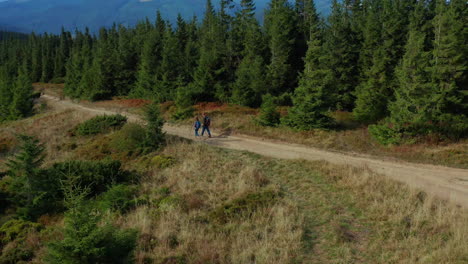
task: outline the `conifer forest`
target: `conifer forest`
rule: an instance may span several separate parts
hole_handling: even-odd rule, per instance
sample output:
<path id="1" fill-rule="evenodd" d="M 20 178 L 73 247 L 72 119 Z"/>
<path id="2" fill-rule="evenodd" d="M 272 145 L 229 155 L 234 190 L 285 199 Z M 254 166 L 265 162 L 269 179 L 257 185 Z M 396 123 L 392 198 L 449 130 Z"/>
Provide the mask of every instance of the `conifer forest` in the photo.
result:
<path id="1" fill-rule="evenodd" d="M 147 18 L 131 28 L 120 25 L 101 29 L 97 32 L 63 30 L 60 35 L 32 33 L 28 35 L 0 32 L 0 120 L 15 120 L 31 115 L 35 96 L 31 83 L 38 82 L 65 83 L 64 91 L 67 97 L 90 100 L 100 100 L 117 96 L 150 99 L 158 103 L 174 100 L 178 108 L 183 109 L 199 102 L 216 101 L 252 107 L 271 105 L 288 106 L 288 113 L 277 122 L 298 130 L 334 129 L 335 125 L 329 113 L 337 110 L 352 112 L 355 119 L 368 126 L 371 134 L 384 144 L 395 142 L 402 138 L 434 133 L 455 140 L 468 136 L 468 3 L 464 0 L 333 0 L 331 14 L 324 18 L 316 12 L 313 0 L 271 0 L 262 22 L 256 20 L 255 0 L 241 0 L 240 9 L 233 10 L 231 0 L 223 0 L 218 7 L 207 0 L 204 17 L 179 18 L 172 24 L 163 19 L 164 15 L 157 12 L 155 18 Z"/>

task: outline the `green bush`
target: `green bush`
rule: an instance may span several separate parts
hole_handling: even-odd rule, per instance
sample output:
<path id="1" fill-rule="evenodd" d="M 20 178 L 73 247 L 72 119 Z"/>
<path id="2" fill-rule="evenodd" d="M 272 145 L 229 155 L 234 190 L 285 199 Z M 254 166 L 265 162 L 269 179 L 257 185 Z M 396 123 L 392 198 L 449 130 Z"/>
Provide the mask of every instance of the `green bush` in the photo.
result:
<path id="1" fill-rule="evenodd" d="M 125 183 L 131 181 L 131 174 L 121 169 L 121 162 L 112 160 L 104 160 L 100 161 L 68 161 L 54 164 L 48 171 L 50 175 L 54 175 L 58 179 L 72 179 L 80 186 L 89 188 L 89 195 L 94 196 L 107 191 L 112 184 Z"/>
<path id="2" fill-rule="evenodd" d="M 94 135 L 106 132 L 112 129 L 116 129 L 120 128 L 127 122 L 127 118 L 121 115 L 117 114 L 115 115 L 108 115 L 98 116 L 86 121 L 81 124 L 77 126 L 76 130 L 75 130 L 77 134 L 82 136 L 89 135 Z"/>
<path id="3" fill-rule="evenodd" d="M 13 219 L 3 224 L 0 228 L 0 249 L 5 245 L 12 243 L 9 247 L 4 247 L 3 250 L 0 250 L 0 263 L 10 264 L 23 263 L 27 263 L 33 259 L 34 255 L 34 251 L 30 244 L 27 243 L 27 237 L 29 233 L 42 230 L 42 225 L 19 219 Z"/>
<path id="4" fill-rule="evenodd" d="M 151 166 L 154 167 L 161 169 L 163 169 L 167 168 L 171 166 L 176 162 L 175 158 L 170 156 L 164 155 L 156 155 L 158 156 L 154 156 L 150 161 Z"/>
<path id="5" fill-rule="evenodd" d="M 388 125 L 370 125 L 368 128 L 369 132 L 380 144 L 387 145 L 396 145 L 401 143 L 402 138 L 402 134 L 394 129 L 389 127 Z"/>
<path id="6" fill-rule="evenodd" d="M 136 246 L 137 232 L 129 229 L 123 230 L 117 228 L 109 223 L 103 225 L 99 224 L 104 220 L 101 213 L 95 209 L 91 203 L 84 201 L 82 197 L 66 196 L 76 200 L 68 202 L 72 205 L 65 216 L 65 223 L 63 239 L 50 243 L 45 261 L 54 264 L 68 264 L 121 263 L 133 263 L 134 259 L 133 252 Z"/>
<path id="7" fill-rule="evenodd" d="M 137 186 L 131 186 L 118 184 L 113 186 L 107 191 L 101 195 L 98 201 L 99 207 L 102 210 L 106 210 L 117 211 L 121 213 L 126 212 L 136 206 L 138 202 L 138 200 L 136 196 L 137 192 Z"/>
<path id="8" fill-rule="evenodd" d="M 13 219 L 3 224 L 0 228 L 0 245 L 2 244 L 4 245 L 15 240 L 20 239 L 25 239 L 28 233 L 34 230 L 38 231 L 41 229 L 41 225 L 36 223 L 31 222 L 20 219 Z"/>
<path id="9" fill-rule="evenodd" d="M 280 193 L 276 191 L 272 190 L 268 190 L 263 192 L 255 193 L 250 193 L 244 196 L 228 202 L 212 211 L 210 214 L 210 219 L 217 223 L 226 223 L 233 219 L 238 218 L 241 214 L 245 213 L 250 214 L 254 212 L 258 207 L 267 205 L 275 201 L 279 197 Z"/>
<path id="10" fill-rule="evenodd" d="M 260 125 L 265 126 L 277 126 L 280 122 L 280 114 L 277 110 L 277 106 L 274 101 L 274 97 L 268 94 L 264 96 L 263 97 L 263 102 L 261 106 L 260 113 L 260 115 L 257 121 Z"/>
<path id="11" fill-rule="evenodd" d="M 124 127 L 113 135 L 112 134 L 111 147 L 115 150 L 123 152 L 136 152 L 141 151 L 144 142 L 146 138 L 146 130 L 141 126 L 137 124 L 126 124 Z"/>

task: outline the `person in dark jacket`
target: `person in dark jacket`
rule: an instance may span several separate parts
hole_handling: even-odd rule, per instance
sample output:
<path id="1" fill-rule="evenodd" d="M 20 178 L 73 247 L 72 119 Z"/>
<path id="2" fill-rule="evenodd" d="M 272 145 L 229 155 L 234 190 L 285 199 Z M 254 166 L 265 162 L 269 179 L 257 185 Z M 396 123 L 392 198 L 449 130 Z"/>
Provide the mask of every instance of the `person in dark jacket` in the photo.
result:
<path id="1" fill-rule="evenodd" d="M 195 117 L 194 127 L 195 133 L 195 137 L 198 137 L 199 135 L 199 131 L 201 127 L 201 123 L 198 116 Z"/>
<path id="2" fill-rule="evenodd" d="M 210 129 L 209 130 L 211 124 L 211 120 L 210 119 L 206 113 L 203 113 L 203 125 L 202 134 L 201 134 L 203 137 L 206 130 L 207 134 L 208 132 L 209 138 L 211 138 L 211 134 Z"/>

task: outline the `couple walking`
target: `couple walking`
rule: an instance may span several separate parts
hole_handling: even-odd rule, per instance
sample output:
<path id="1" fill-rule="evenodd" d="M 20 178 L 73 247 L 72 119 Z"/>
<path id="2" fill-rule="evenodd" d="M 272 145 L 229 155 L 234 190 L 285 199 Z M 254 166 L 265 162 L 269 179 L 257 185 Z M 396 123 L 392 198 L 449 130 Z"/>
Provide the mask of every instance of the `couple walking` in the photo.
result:
<path id="1" fill-rule="evenodd" d="M 195 118 L 194 128 L 195 130 L 195 135 L 196 137 L 200 136 L 199 134 L 199 130 L 202 126 L 202 131 L 201 136 L 204 136 L 205 130 L 208 134 L 209 138 L 212 138 L 211 133 L 209 128 L 211 124 L 211 120 L 210 119 L 205 112 L 204 114 L 203 112 L 203 124 L 201 123 L 199 118 L 198 115 Z"/>

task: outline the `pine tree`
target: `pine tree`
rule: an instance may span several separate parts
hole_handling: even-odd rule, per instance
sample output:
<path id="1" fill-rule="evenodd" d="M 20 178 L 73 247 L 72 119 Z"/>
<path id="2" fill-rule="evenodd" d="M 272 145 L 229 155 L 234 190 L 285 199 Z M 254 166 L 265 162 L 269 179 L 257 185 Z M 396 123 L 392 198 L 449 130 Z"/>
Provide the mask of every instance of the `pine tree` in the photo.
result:
<path id="1" fill-rule="evenodd" d="M 271 127 L 277 126 L 280 122 L 280 114 L 277 110 L 277 106 L 275 102 L 274 101 L 274 97 L 269 94 L 267 94 L 263 96 L 262 100 L 262 104 L 260 110 L 260 114 L 258 120 L 257 120 L 260 125 L 265 126 L 273 126 Z"/>
<path id="2" fill-rule="evenodd" d="M 181 85 L 177 82 L 181 80 L 179 77 L 181 72 L 182 58 L 183 54 L 181 52 L 180 44 L 177 39 L 171 27 L 168 26 L 164 35 L 163 45 L 162 50 L 162 59 L 159 72 L 159 76 L 155 77 L 157 78 L 155 88 L 155 100 L 158 102 L 163 102 L 175 99 L 177 85 Z"/>
<path id="3" fill-rule="evenodd" d="M 59 46 L 56 48 L 54 66 L 54 75 L 53 73 L 54 78 L 61 78 L 65 77 L 66 71 L 66 62 L 68 59 L 70 55 L 71 38 L 71 34 L 68 32 L 66 32 L 63 27 L 61 32 Z"/>
<path id="4" fill-rule="evenodd" d="M 371 68 L 365 72 L 365 81 L 358 86 L 356 90 L 356 100 L 355 104 L 356 106 L 353 111 L 355 118 L 360 121 L 371 123 L 379 120 L 386 116 L 387 112 L 387 105 L 390 94 L 389 80 L 388 80 L 386 72 L 386 65 L 388 62 L 384 49 L 381 47 L 374 51 L 373 59 Z"/>
<path id="5" fill-rule="evenodd" d="M 223 28 L 220 17 L 215 11 L 213 6 L 211 0 L 207 0 L 205 15 L 200 30 L 200 38 L 199 42 L 200 46 L 200 55 L 197 68 L 195 69 L 193 82 L 194 94 L 197 100 L 214 100 L 217 96 L 217 90 L 222 91 L 224 69 L 222 57 L 224 46 L 224 34 L 222 31 Z M 217 99 L 220 99 L 219 94 Z"/>
<path id="6" fill-rule="evenodd" d="M 99 212 L 91 202 L 86 200 L 87 191 L 78 189 L 74 186 L 65 186 L 66 202 L 68 210 L 65 214 L 65 224 L 63 230 L 63 239 L 52 242 L 48 244 L 48 250 L 45 260 L 49 263 L 55 264 L 64 263 L 70 264 L 115 263 L 123 264 L 132 262 L 134 249 L 136 245 L 137 233 L 133 230 L 119 230 L 104 219 L 102 212 Z M 69 185 L 74 184 L 66 182 L 65 184 Z"/>
<path id="7" fill-rule="evenodd" d="M 10 106 L 10 119 L 18 119 L 23 118 L 29 116 L 33 113 L 33 108 L 34 104 L 32 96 L 33 94 L 33 89 L 32 84 L 27 71 L 26 73 L 26 65 L 23 64 L 19 69 L 17 78 L 14 83 L 14 87 L 11 105 Z"/>
<path id="8" fill-rule="evenodd" d="M 245 0 L 240 3 L 242 8 L 237 15 L 236 22 L 239 26 L 239 32 L 237 33 L 242 42 L 242 49 L 241 53 L 242 59 L 236 71 L 236 79 L 233 85 L 232 98 L 233 103 L 254 107 L 258 107 L 260 105 L 262 96 L 266 91 L 267 86 L 265 78 L 265 66 L 263 57 L 261 55 L 264 51 L 263 38 L 261 30 L 257 20 L 255 18 L 255 6 L 251 0 Z"/>
<path id="9" fill-rule="evenodd" d="M 327 57 L 327 68 L 333 72 L 335 89 L 334 94 L 336 109 L 349 110 L 353 108 L 355 99 L 353 95 L 355 89 L 358 83 L 359 72 L 358 63 L 358 52 L 360 48 L 359 39 L 353 30 L 351 7 L 345 4 L 340 4 L 337 0 L 333 0 L 332 5 L 332 12 L 328 19 L 329 25 L 326 34 L 324 45 Z"/>
<path id="10" fill-rule="evenodd" d="M 163 132 L 164 120 L 160 115 L 159 104 L 152 103 L 146 107 L 145 111 L 146 131 L 146 136 L 144 141 L 142 144 L 143 148 L 146 153 L 154 151 L 160 148 L 165 142 L 165 133 Z"/>
<path id="11" fill-rule="evenodd" d="M 155 60 L 157 49 L 157 35 L 155 31 L 151 31 L 148 35 L 143 47 L 142 53 L 140 57 L 140 63 L 138 69 L 135 86 L 131 93 L 131 97 L 150 98 L 154 98 L 153 91 L 155 84 L 155 70 L 157 66 L 157 62 Z"/>
<path id="12" fill-rule="evenodd" d="M 129 94 L 133 97 L 156 99 L 155 89 L 157 76 L 161 76 L 160 64 L 162 59 L 163 40 L 166 29 L 166 24 L 158 10 L 156 22 L 154 28 L 148 27 L 149 32 L 147 34 L 144 42 L 137 73 L 135 86 Z"/>
<path id="13" fill-rule="evenodd" d="M 0 122 L 7 120 L 10 118 L 10 106 L 12 99 L 13 94 L 12 93 L 13 88 L 12 90 L 13 85 L 6 67 L 0 67 Z"/>
<path id="14" fill-rule="evenodd" d="M 43 38 L 42 53 L 42 67 L 41 82 L 46 82 L 50 81 L 53 77 L 54 63 L 53 59 L 54 57 L 53 38 L 49 35 L 46 32 Z"/>
<path id="15" fill-rule="evenodd" d="M 42 43 L 38 37 L 38 36 L 33 33 L 32 33 L 30 37 L 31 46 L 31 74 L 30 79 L 34 82 L 40 81 L 42 72 Z"/>
<path id="16" fill-rule="evenodd" d="M 35 216 L 34 208 L 37 203 L 37 196 L 41 195 L 37 187 L 40 174 L 40 169 L 45 157 L 43 153 L 45 148 L 38 140 L 30 136 L 23 135 L 19 135 L 18 138 L 20 141 L 20 150 L 17 155 L 7 163 L 8 173 L 12 180 L 8 187 L 9 191 L 14 194 L 14 198 L 12 202 L 18 206 L 19 214 L 27 218 Z"/>
<path id="17" fill-rule="evenodd" d="M 397 69 L 397 76 L 399 81 L 399 85 L 395 92 L 395 101 L 391 103 L 389 107 L 390 111 L 390 120 L 394 124 L 396 129 L 402 129 L 408 125 L 421 126 L 431 121 L 434 114 L 431 102 L 433 97 L 429 74 L 430 60 L 430 53 L 424 49 L 425 47 L 426 35 L 413 27 L 409 33 L 409 37 L 404 56 L 401 64 Z"/>
<path id="18" fill-rule="evenodd" d="M 294 66 L 290 64 L 293 62 L 292 56 L 294 55 L 294 46 L 296 34 L 295 29 L 296 24 L 294 11 L 287 0 L 272 0 L 270 3 L 265 15 L 265 27 L 268 39 L 270 52 L 270 62 L 267 71 L 267 79 L 269 83 L 269 88 L 268 92 L 275 96 L 290 91 L 295 84 L 296 80 L 296 74 L 293 70 Z"/>
<path id="19" fill-rule="evenodd" d="M 86 66 L 88 61 L 88 57 L 90 56 L 91 50 L 89 36 L 85 35 L 78 31 L 75 31 L 75 41 L 70 52 L 70 57 L 66 64 L 66 73 L 64 91 L 65 95 L 75 98 L 81 96 L 81 91 L 79 90 L 79 86 Z"/>
<path id="20" fill-rule="evenodd" d="M 183 49 L 182 67 L 181 74 L 183 82 L 188 83 L 193 82 L 194 69 L 194 65 L 196 65 L 199 59 L 198 34 L 197 19 L 198 18 L 194 17 L 191 22 L 187 24 L 187 31 L 188 39 Z"/>
<path id="21" fill-rule="evenodd" d="M 468 102 L 467 87 L 460 86 L 466 78 L 468 67 L 468 63 L 465 59 L 467 54 L 463 54 L 463 49 L 466 53 L 466 47 L 467 41 L 464 35 L 466 24 L 463 24 L 463 14 L 457 10 L 453 3 L 448 3 L 442 0 L 437 0 L 436 15 L 433 21 L 434 27 L 434 45 L 432 63 L 431 76 L 433 89 L 431 106 L 435 116 L 431 117 L 440 123 L 441 128 L 448 134 L 460 135 L 468 132 L 468 118 L 466 110 L 468 109 Z"/>
<path id="22" fill-rule="evenodd" d="M 115 66 L 116 70 L 113 81 L 114 85 L 115 94 L 120 95 L 127 95 L 130 91 L 136 80 L 136 72 L 138 65 L 138 61 L 137 50 L 135 42 L 132 38 L 133 36 L 132 31 L 123 26 L 119 26 L 117 36 L 118 39 L 114 45 L 116 60 Z"/>
<path id="23" fill-rule="evenodd" d="M 308 130 L 318 128 L 327 128 L 333 125 L 332 119 L 327 116 L 326 112 L 333 107 L 334 102 L 332 96 L 334 85 L 334 80 L 332 71 L 328 69 L 326 63 L 327 58 L 324 54 L 318 22 L 312 26 L 307 54 L 305 60 L 305 70 L 301 77 L 298 88 L 296 88 L 293 99 L 293 106 L 289 111 L 288 116 L 282 120 L 287 125 L 302 130 Z"/>

